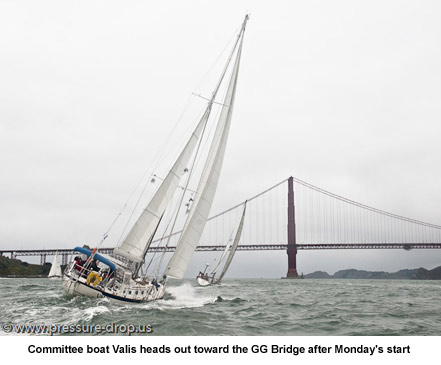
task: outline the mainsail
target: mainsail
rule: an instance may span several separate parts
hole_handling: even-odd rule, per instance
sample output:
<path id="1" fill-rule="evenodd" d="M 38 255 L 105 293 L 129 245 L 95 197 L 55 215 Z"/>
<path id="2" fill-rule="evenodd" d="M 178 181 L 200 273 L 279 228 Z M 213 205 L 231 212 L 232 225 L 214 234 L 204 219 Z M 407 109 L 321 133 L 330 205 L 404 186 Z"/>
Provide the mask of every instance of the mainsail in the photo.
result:
<path id="1" fill-rule="evenodd" d="M 56 252 L 51 268 L 48 275 L 48 278 L 54 277 L 58 277 L 61 278 L 62 276 L 61 268 L 59 260 L 58 252 Z"/>
<path id="2" fill-rule="evenodd" d="M 223 101 L 219 119 L 208 155 L 194 199 L 191 211 L 188 215 L 175 252 L 168 264 L 165 273 L 167 277 L 182 279 L 185 271 L 198 243 L 203 231 L 214 197 L 219 179 L 229 131 L 235 97 L 237 82 L 243 38 L 247 17 L 246 17 L 239 36 L 242 36 L 237 51 L 236 59 L 233 68 L 226 94 Z"/>

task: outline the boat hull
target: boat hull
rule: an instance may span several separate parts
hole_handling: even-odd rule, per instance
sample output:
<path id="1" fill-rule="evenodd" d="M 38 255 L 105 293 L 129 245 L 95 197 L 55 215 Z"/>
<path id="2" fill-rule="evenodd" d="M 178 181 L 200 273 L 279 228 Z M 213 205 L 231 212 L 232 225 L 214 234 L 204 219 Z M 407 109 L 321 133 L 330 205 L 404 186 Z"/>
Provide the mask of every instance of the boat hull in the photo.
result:
<path id="1" fill-rule="evenodd" d="M 84 296 L 92 298 L 107 298 L 113 302 L 124 304 L 131 303 L 143 303 L 161 299 L 165 296 L 165 286 L 161 285 L 158 287 L 151 285 L 143 287 L 139 286 L 135 287 L 127 287 L 115 290 L 104 288 L 98 285 L 94 287 L 92 284 L 88 284 L 84 278 L 76 278 L 67 274 L 64 274 L 62 285 L 65 292 L 71 295 Z"/>
<path id="2" fill-rule="evenodd" d="M 200 277 L 197 277 L 197 281 L 200 286 L 207 286 L 211 285 L 211 282 L 207 280 Z"/>
<path id="3" fill-rule="evenodd" d="M 200 274 L 195 278 L 197 279 L 197 283 L 201 286 L 208 286 L 216 284 L 219 284 L 219 280 L 212 276 L 204 275 L 205 274 Z"/>

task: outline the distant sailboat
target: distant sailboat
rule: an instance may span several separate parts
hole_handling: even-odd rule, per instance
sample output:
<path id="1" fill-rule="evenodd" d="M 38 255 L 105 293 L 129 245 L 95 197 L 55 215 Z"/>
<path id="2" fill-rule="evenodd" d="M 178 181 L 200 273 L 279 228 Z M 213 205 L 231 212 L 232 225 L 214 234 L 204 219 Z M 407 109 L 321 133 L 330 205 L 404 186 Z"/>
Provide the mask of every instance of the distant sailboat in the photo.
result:
<path id="1" fill-rule="evenodd" d="M 231 263 L 237 249 L 238 244 L 239 244 L 243 228 L 244 221 L 246 210 L 246 206 L 247 202 L 245 201 L 241 217 L 234 236 L 230 238 L 222 255 L 218 263 L 214 269 L 208 274 L 206 272 L 209 265 L 207 264 L 204 270 L 204 272 L 200 272 L 197 277 L 197 281 L 200 286 L 208 286 L 214 284 L 219 284 L 222 279 L 226 273 Z M 220 275 L 216 277 L 217 272 L 223 263 L 226 258 L 226 260 Z M 227 257 L 228 251 L 229 253 Z"/>
<path id="2" fill-rule="evenodd" d="M 56 252 L 51 268 L 48 275 L 48 278 L 53 279 L 58 279 L 62 278 L 62 272 L 59 257 L 58 252 Z"/>
<path id="3" fill-rule="evenodd" d="M 215 194 L 222 166 L 233 110 L 243 40 L 248 14 L 244 20 L 226 64 L 206 106 L 201 118 L 181 152 L 159 187 L 121 244 L 114 251 L 114 255 L 123 258 L 118 261 L 115 257 L 97 253 L 97 247 L 93 250 L 83 247 L 74 248 L 80 254 L 75 256 L 64 272 L 63 287 L 67 293 L 92 297 L 105 297 L 118 302 L 130 302 L 135 303 L 153 301 L 164 297 L 168 278 L 182 279 L 204 229 Z M 174 211 L 170 206 L 176 191 L 181 189 L 180 182 L 185 177 L 187 186 L 192 176 L 194 163 L 198 160 L 202 138 L 206 137 L 204 133 L 214 104 L 221 105 L 220 110 L 199 180 L 198 186 L 192 197 L 192 205 L 185 211 L 186 219 L 174 252 L 163 274 L 159 273 L 163 256 L 159 261 L 153 278 L 142 277 L 140 272 L 147 253 L 166 211 Z M 221 85 L 225 85 L 225 94 L 221 101 L 216 100 Z M 177 208 L 175 218 L 171 225 L 171 233 L 181 211 Z M 179 201 L 182 202 L 186 188 Z M 229 79 L 225 77 L 230 69 Z"/>

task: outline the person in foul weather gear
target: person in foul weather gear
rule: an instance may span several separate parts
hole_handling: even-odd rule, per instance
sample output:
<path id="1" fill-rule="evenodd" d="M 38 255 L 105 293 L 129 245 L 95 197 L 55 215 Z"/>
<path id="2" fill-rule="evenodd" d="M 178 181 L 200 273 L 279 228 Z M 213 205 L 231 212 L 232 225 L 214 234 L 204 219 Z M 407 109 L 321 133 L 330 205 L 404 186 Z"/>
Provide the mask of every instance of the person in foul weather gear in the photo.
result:
<path id="1" fill-rule="evenodd" d="M 76 256 L 74 260 L 75 260 L 75 268 L 77 271 L 81 271 L 83 269 L 83 265 L 84 263 L 82 259 L 78 256 Z"/>
<path id="2" fill-rule="evenodd" d="M 93 259 L 91 265 L 91 270 L 99 272 L 97 271 L 100 271 L 100 269 L 97 264 L 97 260 L 95 259 Z"/>
<path id="3" fill-rule="evenodd" d="M 160 285 L 157 281 L 156 279 L 153 279 L 151 282 L 153 286 L 155 286 L 157 290 L 160 286 Z"/>

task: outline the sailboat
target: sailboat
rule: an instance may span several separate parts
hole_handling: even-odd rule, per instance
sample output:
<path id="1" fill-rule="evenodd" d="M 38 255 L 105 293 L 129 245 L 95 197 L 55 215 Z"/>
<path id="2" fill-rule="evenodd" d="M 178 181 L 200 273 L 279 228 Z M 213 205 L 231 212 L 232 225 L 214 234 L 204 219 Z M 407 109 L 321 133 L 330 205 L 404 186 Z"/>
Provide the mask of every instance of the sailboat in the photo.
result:
<path id="1" fill-rule="evenodd" d="M 207 273 L 207 269 L 210 264 L 207 264 L 203 272 L 199 272 L 196 278 L 199 285 L 202 286 L 208 286 L 214 284 L 219 284 L 222 279 L 226 273 L 232 261 L 240 241 L 241 236 L 243 228 L 246 209 L 246 202 L 245 202 L 240 220 L 237 229 L 234 235 L 234 230 L 231 236 L 219 261 L 215 268 L 209 273 Z M 216 277 L 217 272 L 221 266 L 225 262 L 220 275 Z"/>
<path id="2" fill-rule="evenodd" d="M 205 108 L 200 119 L 174 163 L 147 205 L 131 228 L 122 243 L 113 251 L 113 255 L 100 254 L 97 248 L 75 247 L 76 254 L 66 268 L 63 277 L 63 289 L 69 294 L 100 298 L 104 297 L 116 302 L 125 303 L 140 303 L 162 299 L 165 295 L 168 278 L 182 279 L 204 229 L 215 194 L 219 179 L 232 117 L 244 34 L 248 19 L 246 15 L 224 67 L 211 95 L 207 100 Z M 185 220 L 175 250 L 162 275 L 160 271 L 165 253 L 170 241 L 170 237 L 164 248 L 163 254 L 152 277 L 143 276 L 141 271 L 150 246 L 167 211 L 173 210 L 170 206 L 177 190 L 183 190 L 180 200 L 181 204 L 189 182 L 195 171 L 194 166 L 200 155 L 202 138 L 208 134 L 207 124 L 214 104 L 219 105 L 220 110 L 213 128 L 214 132 L 210 142 L 203 167 L 198 180 L 197 188 L 193 193 L 191 206 L 187 206 Z M 176 209 L 176 216 L 171 221 L 171 232 L 173 232 L 180 210 Z M 217 97 L 222 84 L 224 88 L 224 96 L 219 101 Z M 184 190 L 181 185 L 184 179 Z"/>
<path id="3" fill-rule="evenodd" d="M 59 257 L 58 252 L 56 252 L 51 268 L 48 275 L 48 278 L 53 279 L 61 279 L 62 277 L 62 272 Z"/>

